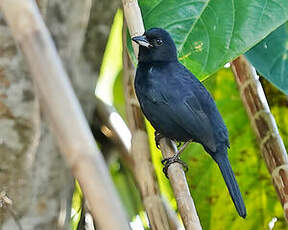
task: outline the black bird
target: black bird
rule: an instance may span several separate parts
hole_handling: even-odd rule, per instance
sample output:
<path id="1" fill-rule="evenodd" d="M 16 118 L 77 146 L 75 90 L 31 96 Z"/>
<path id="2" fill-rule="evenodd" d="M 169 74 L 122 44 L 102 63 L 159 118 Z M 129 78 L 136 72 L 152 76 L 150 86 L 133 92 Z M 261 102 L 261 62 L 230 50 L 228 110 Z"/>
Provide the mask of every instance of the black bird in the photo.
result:
<path id="1" fill-rule="evenodd" d="M 223 176 L 234 204 L 240 216 L 246 218 L 246 208 L 228 158 L 227 151 L 229 147 L 228 131 L 211 95 L 196 77 L 178 61 L 176 47 L 169 33 L 163 29 L 157 28 L 148 29 L 142 36 L 133 37 L 132 40 L 140 45 L 139 49 L 138 64 L 135 81 L 135 91 L 143 112 L 146 117 L 158 133 L 172 140 L 180 142 L 186 142 L 193 141 L 201 144 L 204 148 L 217 163 Z M 166 170 L 171 163 L 180 162 L 179 151 L 174 157 L 163 160 L 166 164 Z"/>

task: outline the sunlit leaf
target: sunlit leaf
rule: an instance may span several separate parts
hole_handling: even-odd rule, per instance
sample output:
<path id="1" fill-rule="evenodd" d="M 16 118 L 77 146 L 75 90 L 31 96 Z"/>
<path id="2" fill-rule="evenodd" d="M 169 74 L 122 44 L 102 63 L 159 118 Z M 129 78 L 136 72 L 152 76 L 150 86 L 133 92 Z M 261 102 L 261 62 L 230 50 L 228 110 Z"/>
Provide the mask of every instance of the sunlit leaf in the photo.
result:
<path id="1" fill-rule="evenodd" d="M 112 105 L 113 97 L 113 85 L 116 78 L 122 68 L 122 34 L 123 16 L 123 12 L 119 9 L 116 13 L 114 19 L 106 47 L 97 83 L 95 94 L 105 102 Z"/>
<path id="2" fill-rule="evenodd" d="M 118 75 L 115 80 L 115 82 L 113 88 L 113 104 L 115 107 L 117 111 L 122 117 L 124 119 L 126 119 L 125 99 L 124 93 L 123 80 L 123 71 L 120 71 Z"/>
<path id="3" fill-rule="evenodd" d="M 75 180 L 75 185 L 72 199 L 71 210 L 71 226 L 72 230 L 76 230 L 78 226 L 79 221 L 81 216 L 82 208 L 83 195 L 80 187 L 78 182 L 76 181 Z"/>

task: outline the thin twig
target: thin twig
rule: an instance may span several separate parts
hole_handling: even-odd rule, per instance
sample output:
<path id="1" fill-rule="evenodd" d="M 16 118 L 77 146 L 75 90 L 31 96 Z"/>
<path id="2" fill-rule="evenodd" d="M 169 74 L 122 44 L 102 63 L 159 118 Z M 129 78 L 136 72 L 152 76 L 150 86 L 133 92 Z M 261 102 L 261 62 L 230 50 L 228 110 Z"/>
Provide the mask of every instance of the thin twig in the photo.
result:
<path id="1" fill-rule="evenodd" d="M 287 222 L 288 218 L 288 162 L 287 153 L 281 137 L 278 130 L 277 125 L 273 116 L 270 111 L 264 92 L 255 70 L 251 64 L 242 56 L 233 61 L 231 67 L 238 85 L 241 97 L 251 122 L 253 129 L 257 136 L 259 145 L 269 171 L 272 177 L 274 186 L 277 192 L 284 210 L 284 215 Z"/>
<path id="2" fill-rule="evenodd" d="M 173 164 L 175 165 L 170 166 L 168 172 L 171 184 L 176 198 L 178 209 L 180 213 L 182 220 L 186 230 L 196 230 L 202 229 L 200 223 L 188 186 L 185 175 L 181 166 L 177 164 Z M 131 36 L 139 35 L 143 35 L 144 29 L 143 22 L 140 9 L 137 0 L 122 0 L 123 4 L 124 12 L 128 28 Z M 130 102 L 131 114 L 140 113 L 139 105 L 136 103 L 136 99 L 133 88 L 133 81 L 135 72 L 131 70 L 128 70 L 127 76 L 130 76 L 126 78 L 125 86 L 127 89 L 128 95 L 126 95 L 128 105 Z M 160 146 L 162 154 L 164 158 L 171 156 L 175 153 L 176 146 L 168 139 L 162 138 L 160 142 Z M 137 58 L 138 51 L 138 47 L 133 44 L 134 51 Z M 137 115 L 139 116 L 134 116 L 134 119 L 138 117 L 142 117 L 142 115 Z M 127 120 L 133 120 L 133 116 L 132 118 Z M 132 127 L 135 125 L 131 124 L 130 126 Z M 133 69 L 132 67 L 127 69 Z"/>
<path id="3" fill-rule="evenodd" d="M 51 123 L 52 129 L 56 137 L 64 157 L 71 168 L 74 175 L 78 180 L 85 196 L 88 201 L 91 212 L 100 228 L 104 230 L 119 229 L 123 230 L 130 229 L 125 212 L 117 195 L 104 160 L 96 145 L 93 137 L 76 96 L 72 88 L 50 35 L 45 25 L 37 7 L 34 1 L 30 0 L 0 0 L 0 7 L 10 27 L 14 37 L 22 49 L 30 68 L 34 82 L 38 88 L 43 107 Z"/>

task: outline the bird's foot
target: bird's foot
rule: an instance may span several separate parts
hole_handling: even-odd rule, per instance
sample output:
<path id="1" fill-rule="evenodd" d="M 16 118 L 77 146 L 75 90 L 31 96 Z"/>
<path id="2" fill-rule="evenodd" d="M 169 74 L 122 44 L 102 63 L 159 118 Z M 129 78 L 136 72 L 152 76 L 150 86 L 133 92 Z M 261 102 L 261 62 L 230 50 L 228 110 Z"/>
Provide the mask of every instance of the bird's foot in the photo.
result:
<path id="1" fill-rule="evenodd" d="M 168 175 L 168 169 L 170 165 L 174 163 L 178 163 L 181 164 L 186 174 L 187 170 L 188 172 L 188 167 L 186 163 L 181 160 L 179 156 L 179 152 L 177 153 L 173 156 L 169 158 L 164 159 L 160 162 L 164 165 L 163 170 L 163 172 L 167 178 L 169 178 Z"/>
<path id="2" fill-rule="evenodd" d="M 164 137 L 159 131 L 155 131 L 154 136 L 155 134 L 155 140 L 156 146 L 159 150 L 160 148 L 160 139 Z"/>

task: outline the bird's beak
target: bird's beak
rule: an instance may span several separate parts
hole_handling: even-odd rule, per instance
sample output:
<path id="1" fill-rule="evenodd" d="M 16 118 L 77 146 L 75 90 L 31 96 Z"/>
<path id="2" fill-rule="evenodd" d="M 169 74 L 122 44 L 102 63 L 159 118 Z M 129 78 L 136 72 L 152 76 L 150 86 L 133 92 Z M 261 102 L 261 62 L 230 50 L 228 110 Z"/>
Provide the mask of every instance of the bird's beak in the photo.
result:
<path id="1" fill-rule="evenodd" d="M 132 38 L 132 40 L 141 46 L 147 47 L 148 48 L 153 47 L 149 42 L 146 37 L 145 35 L 141 36 L 137 36 Z"/>

